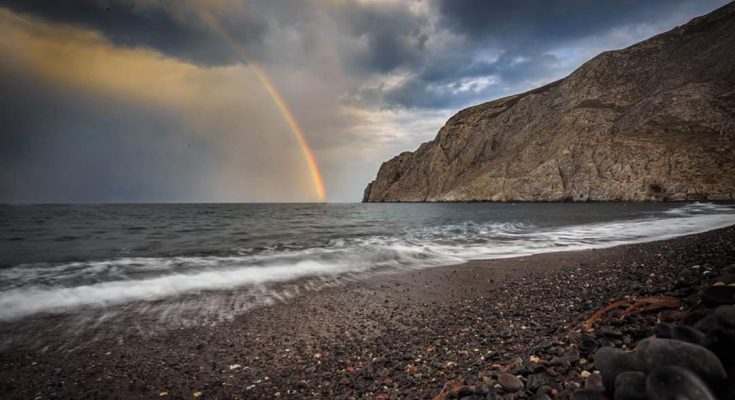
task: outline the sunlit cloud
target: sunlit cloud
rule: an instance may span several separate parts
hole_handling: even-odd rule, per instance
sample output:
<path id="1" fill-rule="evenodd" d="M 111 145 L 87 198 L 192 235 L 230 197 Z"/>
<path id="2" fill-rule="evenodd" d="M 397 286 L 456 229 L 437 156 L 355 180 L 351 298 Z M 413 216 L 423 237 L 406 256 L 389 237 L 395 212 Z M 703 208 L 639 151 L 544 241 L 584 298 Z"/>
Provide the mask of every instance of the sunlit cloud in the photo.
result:
<path id="1" fill-rule="evenodd" d="M 242 64 L 220 67 L 202 67 L 167 57 L 152 50 L 116 47 L 98 33 L 67 26 L 48 24 L 0 9 L 0 51 L 7 69 L 22 70 L 44 84 L 73 92 L 80 91 L 107 99 L 116 99 L 138 108 L 153 108 L 166 117 L 179 119 L 182 131 L 199 135 L 214 147 L 220 162 L 209 182 L 219 183 L 208 189 L 220 199 L 237 198 L 237 194 L 253 196 L 249 191 L 257 187 L 257 195 L 263 199 L 284 198 L 283 194 L 309 199 L 310 190 L 301 182 L 309 182 L 308 172 L 302 167 L 298 149 L 289 137 L 288 128 L 282 117 L 272 105 L 257 78 Z M 288 182 L 289 187 L 301 190 L 283 190 L 283 184 Z M 268 157 L 258 157 L 257 153 L 273 153 Z M 260 160 L 253 164 L 249 159 Z M 285 171 L 280 165 L 289 166 Z"/>

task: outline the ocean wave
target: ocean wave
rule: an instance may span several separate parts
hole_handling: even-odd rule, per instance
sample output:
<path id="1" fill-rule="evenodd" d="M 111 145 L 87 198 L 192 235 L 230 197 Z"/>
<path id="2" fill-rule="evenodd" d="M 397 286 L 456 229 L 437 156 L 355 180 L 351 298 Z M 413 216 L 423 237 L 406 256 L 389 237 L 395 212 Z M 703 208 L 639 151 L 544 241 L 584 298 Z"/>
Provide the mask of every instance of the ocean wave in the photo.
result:
<path id="1" fill-rule="evenodd" d="M 322 246 L 295 248 L 274 245 L 257 249 L 247 248 L 235 249 L 227 256 L 135 257 L 83 262 L 26 264 L 0 270 L 0 320 L 9 321 L 40 313 L 55 313 L 87 307 L 99 308 L 139 301 L 161 300 L 192 293 L 271 285 L 306 278 L 334 278 L 343 275 L 428 267 L 460 263 L 472 259 L 508 258 L 550 252 L 609 247 L 624 244 L 660 240 L 719 228 L 735 224 L 735 209 L 729 206 L 706 203 L 695 203 L 635 219 L 566 226 L 544 227 L 520 223 L 481 223 L 467 222 L 428 227 L 400 233 L 326 240 Z"/>
<path id="2" fill-rule="evenodd" d="M 694 203 L 689 203 L 682 206 L 662 212 L 666 214 L 681 215 L 689 215 L 707 213 L 731 213 L 733 210 L 731 206 L 721 204 L 711 203 L 696 202 Z"/>

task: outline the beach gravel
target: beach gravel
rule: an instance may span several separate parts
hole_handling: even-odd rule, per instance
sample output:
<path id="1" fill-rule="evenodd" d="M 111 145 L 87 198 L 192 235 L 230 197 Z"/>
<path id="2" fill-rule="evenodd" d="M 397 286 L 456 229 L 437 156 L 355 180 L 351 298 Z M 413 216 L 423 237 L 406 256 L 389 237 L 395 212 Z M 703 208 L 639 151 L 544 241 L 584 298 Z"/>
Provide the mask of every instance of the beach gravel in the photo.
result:
<path id="1" fill-rule="evenodd" d="M 709 288 L 726 286 L 735 269 L 735 227 L 675 239 L 606 249 L 556 253 L 510 259 L 471 262 L 463 265 L 414 270 L 349 280 L 244 312 L 217 323 L 159 327 L 160 320 L 147 320 L 127 307 L 107 309 L 104 322 L 78 330 L 79 315 L 45 315 L 0 325 L 0 392 L 4 399 L 122 399 L 145 398 L 197 399 L 451 399 L 606 399 L 633 398 L 616 389 L 616 381 L 634 380 L 639 386 L 644 373 L 646 392 L 654 393 L 666 379 L 687 379 L 701 384 L 719 399 L 727 398 L 735 368 L 735 306 L 701 299 Z M 585 330 L 584 324 L 598 310 L 617 301 L 626 305 L 611 310 Z M 653 307 L 636 302 L 648 298 L 676 299 L 678 307 Z M 697 367 L 681 366 L 668 350 L 697 361 Z M 655 355 L 647 353 L 645 349 L 670 349 Z M 621 360 L 600 361 L 605 354 Z M 721 289 L 713 299 L 726 298 Z M 637 304 L 636 309 L 626 314 L 627 307 Z"/>

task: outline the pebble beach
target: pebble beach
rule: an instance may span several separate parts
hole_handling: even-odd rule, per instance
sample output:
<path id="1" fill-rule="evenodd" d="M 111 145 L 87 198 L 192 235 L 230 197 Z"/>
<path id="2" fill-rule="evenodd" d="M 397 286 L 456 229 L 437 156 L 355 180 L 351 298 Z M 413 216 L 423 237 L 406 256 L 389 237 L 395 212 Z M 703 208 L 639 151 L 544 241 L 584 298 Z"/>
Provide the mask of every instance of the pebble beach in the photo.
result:
<path id="1" fill-rule="evenodd" d="M 144 327 L 157 324 L 122 314 L 70 335 L 68 330 L 58 329 L 74 317 L 69 315 L 44 315 L 1 325 L 0 332 L 4 345 L 0 354 L 0 392 L 5 399 L 151 399 L 270 399 L 274 398 L 385 399 L 621 399 L 672 398 L 671 393 L 685 393 L 691 398 L 733 398 L 733 352 L 734 335 L 735 227 L 662 241 L 620 246 L 607 249 L 553 253 L 402 272 L 348 281 L 252 310 L 229 321 L 203 326 L 188 326 L 151 331 Z M 24 344 L 22 337 L 34 337 Z"/>

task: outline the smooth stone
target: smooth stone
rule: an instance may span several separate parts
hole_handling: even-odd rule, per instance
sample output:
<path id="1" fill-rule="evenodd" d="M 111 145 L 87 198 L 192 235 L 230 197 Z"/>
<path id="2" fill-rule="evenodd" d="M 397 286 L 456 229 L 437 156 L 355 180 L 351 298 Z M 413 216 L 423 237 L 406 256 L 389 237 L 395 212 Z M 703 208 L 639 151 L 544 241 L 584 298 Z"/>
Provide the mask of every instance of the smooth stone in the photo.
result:
<path id="1" fill-rule="evenodd" d="M 541 394 L 539 393 L 547 394 L 551 395 L 552 391 L 553 391 L 557 390 L 548 385 L 542 385 L 536 390 L 536 394 Z"/>
<path id="2" fill-rule="evenodd" d="M 735 379 L 729 379 L 725 385 L 717 387 L 717 391 L 719 392 L 721 398 L 735 398 Z M 731 365 L 728 371 L 728 377 L 735 377 L 735 365 Z"/>
<path id="3" fill-rule="evenodd" d="M 724 275 L 735 274 L 735 264 L 732 264 L 722 269 L 721 272 Z"/>
<path id="4" fill-rule="evenodd" d="M 609 400 L 605 393 L 605 392 L 597 390 L 585 389 L 581 389 L 574 391 L 571 396 L 571 400 Z"/>
<path id="5" fill-rule="evenodd" d="M 569 361 L 564 357 L 562 357 L 556 356 L 558 357 L 553 357 L 550 361 L 551 364 L 555 366 L 561 366 L 567 368 L 571 365 Z"/>
<path id="6" fill-rule="evenodd" d="M 515 359 L 512 363 L 513 367 L 514 366 L 510 372 L 514 375 L 527 375 L 530 371 L 527 369 L 523 359 L 519 357 Z"/>
<path id="7" fill-rule="evenodd" d="M 614 400 L 647 400 L 645 392 L 646 388 L 646 376 L 644 373 L 637 371 L 628 371 L 620 374 L 616 377 L 615 382 Z"/>
<path id="8" fill-rule="evenodd" d="M 706 334 L 711 331 L 719 328 L 726 329 L 735 329 L 735 306 L 721 306 L 716 308 L 713 313 L 703 318 L 698 322 L 693 326 Z"/>
<path id="9" fill-rule="evenodd" d="M 513 393 L 522 390 L 524 386 L 522 382 L 515 376 L 511 374 L 507 373 L 503 373 L 498 377 L 498 381 L 503 388 L 508 392 Z"/>
<path id="10" fill-rule="evenodd" d="M 652 372 L 647 376 L 645 386 L 648 400 L 717 400 L 706 383 L 699 378 L 696 374 L 685 368 L 670 365 L 658 368 Z"/>
<path id="11" fill-rule="evenodd" d="M 617 347 L 623 342 L 618 339 L 613 338 L 609 337 L 602 337 L 599 339 L 599 343 L 601 347 Z"/>
<path id="12" fill-rule="evenodd" d="M 604 391 L 605 389 L 602 379 L 602 375 L 595 373 L 588 375 L 585 381 L 585 388 L 590 389 Z"/>
<path id="13" fill-rule="evenodd" d="M 672 338 L 675 339 L 695 344 L 702 344 L 705 338 L 705 334 L 695 328 L 687 326 L 681 325 L 679 326 L 675 326 L 672 331 Z"/>
<path id="14" fill-rule="evenodd" d="M 623 334 L 621 331 L 605 326 L 600 329 L 599 333 L 605 336 L 618 337 L 618 338 L 623 336 Z"/>
<path id="15" fill-rule="evenodd" d="M 475 390 L 475 394 L 483 396 L 487 395 L 490 391 L 489 387 L 486 385 L 482 384 L 478 386 L 477 386 Z"/>
<path id="16" fill-rule="evenodd" d="M 717 329 L 721 329 L 720 323 L 716 315 L 712 314 L 704 317 L 699 320 L 694 326 L 697 329 L 705 333 L 706 334 Z"/>
<path id="17" fill-rule="evenodd" d="M 545 372 L 540 372 L 535 374 L 530 375 L 527 377 L 526 388 L 529 390 L 534 391 L 541 387 L 545 385 L 550 386 L 558 386 L 557 382 L 552 376 Z"/>
<path id="18" fill-rule="evenodd" d="M 533 347 L 533 351 L 537 353 L 541 353 L 545 350 L 552 346 L 551 342 L 547 340 L 543 340 L 535 346 Z"/>
<path id="19" fill-rule="evenodd" d="M 552 398 L 545 393 L 539 393 L 530 397 L 529 400 L 552 400 Z"/>
<path id="20" fill-rule="evenodd" d="M 721 282 L 727 285 L 734 283 L 735 283 L 735 274 L 727 274 L 719 276 L 716 280 L 716 282 Z"/>
<path id="21" fill-rule="evenodd" d="M 575 351 L 574 352 L 568 353 L 563 356 L 569 363 L 574 363 L 579 361 L 580 357 L 580 356 L 579 352 Z"/>
<path id="22" fill-rule="evenodd" d="M 672 335 L 673 324 L 667 323 L 661 323 L 656 325 L 654 335 L 659 338 L 671 338 L 673 334 Z"/>
<path id="23" fill-rule="evenodd" d="M 656 337 L 661 338 L 669 338 L 684 341 L 690 343 L 701 345 L 705 339 L 705 334 L 697 329 L 689 326 L 681 325 L 677 326 L 667 323 L 661 323 L 656 328 Z"/>
<path id="24" fill-rule="evenodd" d="M 703 342 L 703 345 L 717 355 L 724 365 L 728 366 L 735 365 L 735 331 L 718 328 L 711 331 L 707 334 Z"/>
<path id="25" fill-rule="evenodd" d="M 628 369 L 648 373 L 661 366 L 680 366 L 689 368 L 707 382 L 714 383 L 724 381 L 727 377 L 724 367 L 716 355 L 705 347 L 694 344 L 672 339 L 662 339 L 653 337 L 644 340 L 639 343 L 634 352 L 633 367 Z"/>
<path id="26" fill-rule="evenodd" d="M 709 307 L 715 307 L 721 305 L 731 305 L 735 303 L 735 286 L 712 286 L 705 289 L 702 294 L 702 302 Z"/>
<path id="27" fill-rule="evenodd" d="M 585 334 L 583 336 L 579 346 L 580 351 L 587 354 L 595 352 L 599 348 L 599 344 L 593 336 Z"/>
<path id="28" fill-rule="evenodd" d="M 633 360 L 632 353 L 615 348 L 605 347 L 599 350 L 594 354 L 593 359 L 596 367 L 602 376 L 603 383 L 606 388 L 613 388 L 617 376 L 621 373 L 636 369 Z"/>
<path id="29" fill-rule="evenodd" d="M 690 309 L 689 313 L 680 321 L 682 325 L 693 326 L 706 334 L 707 330 L 702 328 L 699 323 L 703 320 L 705 320 L 711 316 L 711 310 L 704 307 L 701 307 Z M 695 301 L 699 301 L 699 297 L 698 295 Z M 693 304 L 695 300 L 690 303 Z"/>

